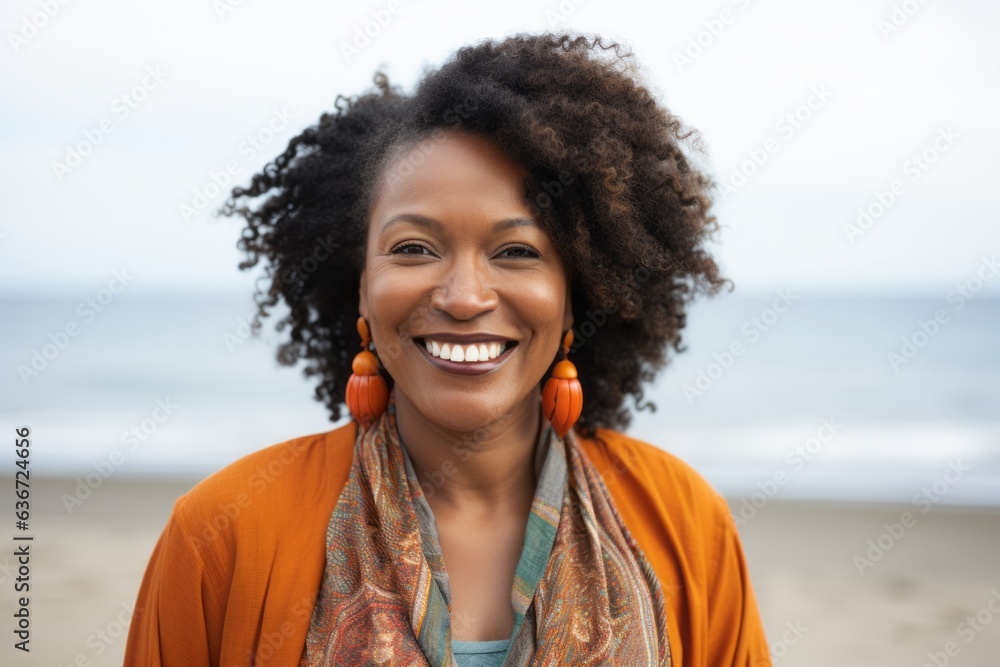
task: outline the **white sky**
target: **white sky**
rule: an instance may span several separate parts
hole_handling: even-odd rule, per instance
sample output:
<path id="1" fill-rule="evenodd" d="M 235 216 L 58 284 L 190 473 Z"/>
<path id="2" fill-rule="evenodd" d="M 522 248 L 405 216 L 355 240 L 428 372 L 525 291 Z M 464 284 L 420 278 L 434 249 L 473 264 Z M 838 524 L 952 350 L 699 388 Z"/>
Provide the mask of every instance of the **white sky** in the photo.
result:
<path id="1" fill-rule="evenodd" d="M 794 287 L 802 293 L 917 293 L 939 298 L 975 274 L 983 258 L 1000 252 L 1000 210 L 993 181 L 997 175 L 1000 48 L 995 37 L 1000 5 L 984 0 L 896 3 L 916 10 L 896 31 L 884 38 L 877 23 L 890 17 L 893 1 L 806 2 L 789 0 L 648 3 L 590 0 L 544 3 L 515 0 L 492 4 L 399 0 L 397 13 L 350 63 L 340 50 L 385 2 L 334 3 L 244 0 L 220 18 L 221 0 L 138 3 L 115 0 L 69 2 L 47 19 L 39 1 L 6 0 L 0 13 L 0 140 L 5 210 L 0 215 L 0 294 L 80 294 L 104 285 L 115 268 L 134 274 L 135 294 L 250 294 L 254 277 L 237 270 L 239 222 L 200 214 L 185 223 L 178 210 L 229 161 L 238 162 L 240 184 L 332 105 L 337 93 L 356 94 L 369 86 L 374 68 L 385 63 L 392 79 L 410 90 L 424 65 L 437 66 L 459 45 L 519 31 L 542 31 L 563 7 L 562 25 L 622 40 L 634 48 L 651 84 L 669 108 L 704 134 L 719 181 L 726 181 L 749 152 L 774 139 L 768 161 L 717 209 L 723 228 L 716 250 L 725 272 L 743 293 Z M 843 228 L 898 178 L 905 188 L 886 212 L 850 244 Z M 112 119 L 112 130 L 61 182 L 52 170 L 71 147 L 99 129 L 102 118 Z M 679 69 L 674 56 L 726 9 L 732 19 L 694 61 Z M 942 128 L 951 128 L 956 138 L 918 180 L 905 167 L 911 156 L 930 148 Z M 791 136 L 776 124 L 807 101 L 815 86 L 831 94 Z M 267 127 L 279 108 L 293 118 L 260 152 L 240 150 L 247 137 Z M 125 118 L 116 99 L 142 83 L 148 67 L 166 74 Z M 986 290 L 1000 294 L 1000 279 L 986 282 Z"/>

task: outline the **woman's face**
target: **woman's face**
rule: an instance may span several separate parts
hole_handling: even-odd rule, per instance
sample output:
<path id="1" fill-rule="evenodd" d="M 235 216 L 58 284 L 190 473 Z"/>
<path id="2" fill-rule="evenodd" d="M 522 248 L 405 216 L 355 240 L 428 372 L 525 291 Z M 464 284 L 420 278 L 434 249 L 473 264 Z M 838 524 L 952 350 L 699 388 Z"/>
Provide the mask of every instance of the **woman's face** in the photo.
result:
<path id="1" fill-rule="evenodd" d="M 404 150 L 386 165 L 369 214 L 365 269 L 361 273 L 360 312 L 368 321 L 378 357 L 395 382 L 395 391 L 403 393 L 429 421 L 452 430 L 470 432 L 506 415 L 525 401 L 538 401 L 535 389 L 558 352 L 562 334 L 573 325 L 567 272 L 559 254 L 524 200 L 524 181 L 528 172 L 485 137 L 462 131 L 446 131 Z"/>

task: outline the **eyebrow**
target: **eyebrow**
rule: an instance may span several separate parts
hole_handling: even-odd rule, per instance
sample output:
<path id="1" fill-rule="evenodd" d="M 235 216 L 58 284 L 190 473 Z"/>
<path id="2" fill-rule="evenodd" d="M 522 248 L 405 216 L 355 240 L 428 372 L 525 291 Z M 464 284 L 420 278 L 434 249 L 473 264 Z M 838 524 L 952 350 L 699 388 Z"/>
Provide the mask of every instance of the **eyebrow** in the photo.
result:
<path id="1" fill-rule="evenodd" d="M 381 226 L 380 234 L 384 234 L 391 226 L 407 222 L 438 232 L 443 229 L 443 225 L 436 219 L 418 214 L 403 213 L 394 216 Z M 537 221 L 527 217 L 517 216 L 497 221 L 493 227 L 493 233 L 497 233 L 521 226 L 539 226 Z"/>

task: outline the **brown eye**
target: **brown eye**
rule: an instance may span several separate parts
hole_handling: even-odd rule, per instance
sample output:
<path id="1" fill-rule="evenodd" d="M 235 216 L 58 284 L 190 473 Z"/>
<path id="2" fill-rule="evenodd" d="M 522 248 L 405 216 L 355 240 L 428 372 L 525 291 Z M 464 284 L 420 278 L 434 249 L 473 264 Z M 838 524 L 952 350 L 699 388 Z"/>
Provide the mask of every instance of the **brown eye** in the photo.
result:
<path id="1" fill-rule="evenodd" d="M 390 254 L 399 254 L 419 256 L 425 254 L 423 251 L 429 251 L 425 246 L 414 243 L 405 243 L 391 249 Z"/>
<path id="2" fill-rule="evenodd" d="M 536 258 L 541 256 L 537 251 L 530 247 L 525 245 L 514 245 L 503 249 L 500 254 L 515 258 Z"/>

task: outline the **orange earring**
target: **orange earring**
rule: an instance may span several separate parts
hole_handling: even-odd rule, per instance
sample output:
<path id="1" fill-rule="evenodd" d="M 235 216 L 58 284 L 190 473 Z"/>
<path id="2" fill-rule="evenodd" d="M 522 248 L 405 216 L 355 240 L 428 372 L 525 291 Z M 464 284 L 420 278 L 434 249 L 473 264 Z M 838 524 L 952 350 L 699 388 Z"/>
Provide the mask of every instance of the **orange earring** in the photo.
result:
<path id="1" fill-rule="evenodd" d="M 367 349 L 371 338 L 365 318 L 359 317 L 357 323 L 357 329 L 362 341 L 362 351 L 355 356 L 352 363 L 352 374 L 348 380 L 346 392 L 346 403 L 351 413 L 364 429 L 369 428 L 386 409 L 388 401 L 388 391 L 386 382 L 379 372 L 379 363 L 377 357 Z"/>
<path id="2" fill-rule="evenodd" d="M 564 437 L 582 413 L 583 394 L 576 367 L 566 357 L 573 340 L 573 333 L 570 329 L 564 336 L 561 349 L 562 360 L 555 365 L 551 374 L 544 387 L 542 397 L 543 414 L 550 422 L 560 438 Z"/>

